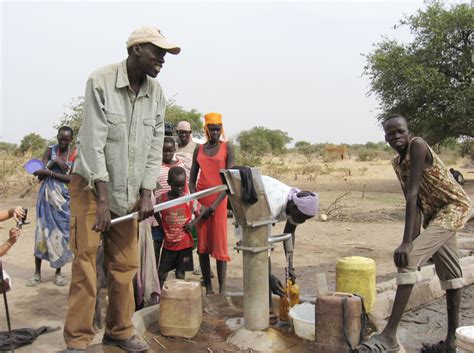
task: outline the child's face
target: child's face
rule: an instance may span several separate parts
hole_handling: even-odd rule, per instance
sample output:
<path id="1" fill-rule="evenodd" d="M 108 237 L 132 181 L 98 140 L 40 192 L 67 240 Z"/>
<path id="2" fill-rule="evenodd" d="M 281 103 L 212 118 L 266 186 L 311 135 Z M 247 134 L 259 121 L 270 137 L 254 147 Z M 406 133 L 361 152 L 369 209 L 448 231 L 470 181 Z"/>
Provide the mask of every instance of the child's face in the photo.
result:
<path id="1" fill-rule="evenodd" d="M 176 148 L 174 143 L 166 143 L 166 141 L 163 145 L 163 154 L 162 161 L 167 164 L 171 163 L 172 160 L 175 153 Z"/>
<path id="2" fill-rule="evenodd" d="M 175 175 L 174 179 L 168 179 L 168 184 L 170 185 L 172 194 L 177 197 L 181 197 L 183 194 L 185 189 L 186 181 L 186 176 L 187 175 L 184 174 L 176 176 Z"/>
<path id="3" fill-rule="evenodd" d="M 408 145 L 409 141 L 409 133 L 406 121 L 402 118 L 394 118 L 387 120 L 384 126 L 385 136 L 385 141 L 395 150 L 399 153 L 405 151 Z"/>

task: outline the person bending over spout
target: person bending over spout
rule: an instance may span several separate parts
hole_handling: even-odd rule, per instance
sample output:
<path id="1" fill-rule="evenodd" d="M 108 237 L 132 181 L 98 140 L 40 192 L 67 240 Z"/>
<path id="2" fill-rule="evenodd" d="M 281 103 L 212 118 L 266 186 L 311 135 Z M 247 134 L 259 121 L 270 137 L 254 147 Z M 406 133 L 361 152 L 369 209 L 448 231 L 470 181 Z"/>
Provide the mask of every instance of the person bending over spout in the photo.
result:
<path id="1" fill-rule="evenodd" d="M 279 222 L 286 221 L 283 233 L 292 233 L 293 248 L 295 241 L 295 234 L 297 226 L 303 223 L 307 220 L 315 216 L 318 210 L 319 202 L 317 194 L 309 191 L 301 191 L 285 184 L 269 176 L 262 176 L 262 180 L 272 214 L 273 219 Z M 271 292 L 280 296 L 284 296 L 284 289 L 280 280 L 271 273 L 271 264 L 269 259 L 270 270 L 269 272 L 270 288 Z M 296 278 L 295 271 L 293 267 L 293 249 L 287 249 L 285 241 L 284 245 L 285 253 L 288 259 L 288 271 L 290 279 L 294 282 Z M 273 302 L 270 299 L 270 304 Z"/>
<path id="2" fill-rule="evenodd" d="M 359 352 L 398 352 L 397 330 L 414 285 L 417 281 L 419 266 L 432 257 L 442 287 L 446 292 L 448 326 L 446 339 L 436 344 L 424 344 L 420 351 L 425 353 L 444 352 L 455 353 L 455 331 L 459 324 L 459 312 L 461 296 L 461 289 L 464 285 L 455 236 L 457 230 L 463 227 L 470 213 L 471 201 L 468 196 L 453 178 L 448 169 L 423 139 L 416 137 L 410 138 L 406 119 L 400 115 L 391 115 L 383 121 L 385 139 L 397 153 L 392 160 L 392 165 L 399 180 L 406 199 L 405 225 L 402 243 L 394 252 L 394 262 L 398 269 L 396 293 L 391 315 L 386 326 L 380 334 L 374 335 L 359 347 Z M 420 232 L 421 216 L 422 214 L 424 231 Z"/>

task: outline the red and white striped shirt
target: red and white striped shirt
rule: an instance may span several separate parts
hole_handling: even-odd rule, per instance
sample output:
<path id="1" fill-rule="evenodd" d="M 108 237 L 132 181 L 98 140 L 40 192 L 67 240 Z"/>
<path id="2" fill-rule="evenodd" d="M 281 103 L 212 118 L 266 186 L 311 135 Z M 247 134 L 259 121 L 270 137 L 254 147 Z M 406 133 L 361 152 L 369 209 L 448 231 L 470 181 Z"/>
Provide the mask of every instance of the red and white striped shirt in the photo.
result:
<path id="1" fill-rule="evenodd" d="M 176 164 L 170 164 L 162 163 L 161 170 L 160 168 L 160 173 L 157 179 L 157 187 L 154 192 L 154 196 L 152 196 L 152 200 L 153 206 L 157 204 L 156 198 L 163 193 L 168 192 L 171 188 L 167 182 L 168 178 L 168 174 L 169 170 L 173 167 L 178 166 L 185 168 L 184 162 L 177 160 Z M 154 217 L 150 217 L 152 226 L 159 226 Z M 186 193 L 188 190 L 188 180 L 186 180 L 186 184 L 185 191 Z"/>

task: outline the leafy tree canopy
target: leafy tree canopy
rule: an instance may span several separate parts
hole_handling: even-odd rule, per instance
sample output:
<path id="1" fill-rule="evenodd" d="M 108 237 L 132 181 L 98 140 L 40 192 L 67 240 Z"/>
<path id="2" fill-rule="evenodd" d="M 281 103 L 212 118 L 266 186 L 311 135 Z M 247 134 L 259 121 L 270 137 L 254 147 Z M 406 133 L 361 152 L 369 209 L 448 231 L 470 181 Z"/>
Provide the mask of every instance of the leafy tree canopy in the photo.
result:
<path id="1" fill-rule="evenodd" d="M 254 128 L 240 132 L 237 136 L 237 141 L 239 144 L 242 151 L 243 152 L 260 154 L 269 153 L 280 153 L 284 152 L 286 144 L 290 143 L 292 139 L 287 133 L 280 130 L 273 130 L 263 127 L 254 127 Z"/>
<path id="2" fill-rule="evenodd" d="M 166 104 L 167 104 L 165 115 L 165 121 L 171 123 L 176 127 L 177 123 L 182 120 L 188 121 L 191 125 L 194 136 L 203 136 L 203 125 L 201 121 L 201 113 L 194 109 L 188 111 L 177 104 L 173 97 L 167 100 Z M 74 132 L 74 136 L 76 137 L 82 122 L 84 99 L 84 97 L 76 97 L 71 102 L 67 109 L 59 120 L 53 127 L 57 129 L 62 126 L 66 125 L 71 127 Z"/>
<path id="3" fill-rule="evenodd" d="M 190 111 L 185 110 L 183 107 L 177 104 L 174 98 L 172 98 L 167 100 L 167 104 L 165 116 L 165 121 L 174 124 L 175 130 L 179 121 L 186 121 L 190 123 L 192 132 L 194 136 L 201 137 L 203 136 L 203 131 L 202 114 L 195 109 L 191 109 Z"/>
<path id="4" fill-rule="evenodd" d="M 299 148 L 304 146 L 308 146 L 311 145 L 309 142 L 305 141 L 298 141 L 296 142 L 295 143 L 295 148 Z"/>
<path id="5" fill-rule="evenodd" d="M 0 142 L 0 151 L 2 151 L 11 154 L 15 153 L 18 147 L 17 145 L 13 143 L 9 143 L 1 141 Z"/>
<path id="6" fill-rule="evenodd" d="M 39 134 L 35 133 L 31 133 L 26 135 L 25 135 L 22 140 L 18 149 L 21 153 L 26 153 L 24 152 L 30 151 L 34 153 L 35 154 L 42 154 L 46 148 L 47 146 L 47 140 L 40 136 Z"/>
<path id="7" fill-rule="evenodd" d="M 404 44 L 387 38 L 376 44 L 372 53 L 366 55 L 366 65 L 363 72 L 370 78 L 371 88 L 368 94 L 374 94 L 380 102 L 382 113 L 378 115 L 379 120 L 392 113 L 402 114 L 408 119 L 411 131 L 426 138 L 428 142 L 432 144 L 440 142 L 449 137 L 474 136 L 474 89 L 472 85 L 473 72 L 472 61 L 472 34 L 474 26 L 474 9 L 468 4 L 457 4 L 448 9 L 438 2 L 431 2 L 426 9 L 409 16 L 405 16 L 396 27 L 408 26 L 413 37 L 412 42 Z"/>
<path id="8" fill-rule="evenodd" d="M 68 126 L 72 128 L 74 133 L 74 141 L 77 136 L 80 126 L 81 126 L 83 113 L 84 97 L 80 96 L 79 97 L 73 98 L 69 106 L 67 106 L 67 109 L 59 120 L 53 127 L 56 129 L 58 129 L 63 126 Z"/>

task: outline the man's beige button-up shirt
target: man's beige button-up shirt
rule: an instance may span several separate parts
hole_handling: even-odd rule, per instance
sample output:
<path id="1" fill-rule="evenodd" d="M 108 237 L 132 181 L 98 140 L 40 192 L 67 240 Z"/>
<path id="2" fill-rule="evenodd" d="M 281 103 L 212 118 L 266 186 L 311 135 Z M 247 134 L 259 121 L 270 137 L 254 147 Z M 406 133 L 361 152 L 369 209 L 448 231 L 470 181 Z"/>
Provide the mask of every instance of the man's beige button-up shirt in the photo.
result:
<path id="1" fill-rule="evenodd" d="M 129 212 L 136 202 L 139 196 L 140 189 L 154 190 L 161 167 L 165 105 L 165 98 L 160 85 L 157 81 L 147 76 L 137 95 L 131 89 L 127 75 L 126 60 L 120 63 L 107 66 L 92 73 L 87 82 L 85 94 L 83 119 L 77 140 L 78 151 L 74 166 L 73 173 L 79 174 L 88 181 L 89 187 L 95 190 L 95 181 L 106 181 L 111 211 L 120 216 Z"/>

